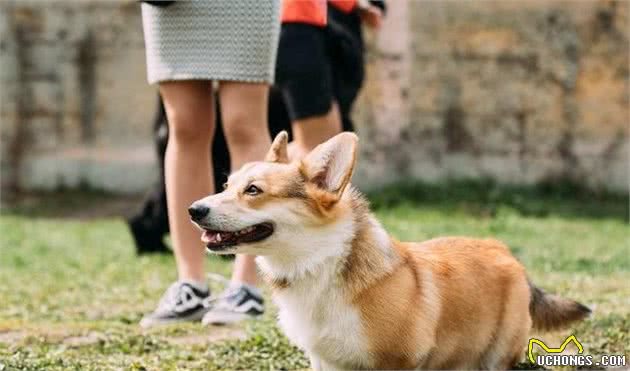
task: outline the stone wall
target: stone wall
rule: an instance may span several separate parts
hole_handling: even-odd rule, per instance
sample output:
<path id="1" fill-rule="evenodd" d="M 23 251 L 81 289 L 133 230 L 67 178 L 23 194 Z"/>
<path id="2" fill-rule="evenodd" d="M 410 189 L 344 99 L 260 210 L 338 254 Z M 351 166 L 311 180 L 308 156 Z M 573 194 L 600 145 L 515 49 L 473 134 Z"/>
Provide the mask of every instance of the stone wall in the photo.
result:
<path id="1" fill-rule="evenodd" d="M 629 57 L 628 43 L 630 2 L 592 1 L 529 1 L 424 1 L 392 2 L 392 11 L 381 34 L 371 40 L 369 78 L 357 112 L 364 144 L 363 160 L 368 163 L 357 176 L 373 184 L 404 176 L 432 180 L 467 177 L 487 177 L 510 183 L 529 183 L 567 179 L 579 182 L 591 187 L 628 191 Z"/>
<path id="2" fill-rule="evenodd" d="M 368 78 L 354 113 L 363 150 L 355 182 L 368 187 L 412 177 L 433 181 L 449 178 L 488 177 L 511 183 L 530 183 L 567 178 L 595 188 L 628 191 L 629 60 L 629 1 L 408 1 L 390 1 L 389 15 L 380 34 L 368 34 Z M 0 110 L 3 190 L 88 186 L 118 192 L 141 192 L 153 178 L 154 170 L 150 137 L 150 119 L 155 107 L 155 88 L 146 84 L 141 23 L 138 2 L 84 1 L 0 1 Z"/>
<path id="3" fill-rule="evenodd" d="M 150 137 L 150 121 L 156 102 L 156 89 L 147 84 L 144 62 L 144 49 L 139 4 L 134 1 L 1 1 L 0 6 L 0 86 L 1 94 L 0 119 L 2 130 L 2 185 L 4 190 L 90 187 L 123 192 L 141 192 L 154 177 L 154 170 Z"/>

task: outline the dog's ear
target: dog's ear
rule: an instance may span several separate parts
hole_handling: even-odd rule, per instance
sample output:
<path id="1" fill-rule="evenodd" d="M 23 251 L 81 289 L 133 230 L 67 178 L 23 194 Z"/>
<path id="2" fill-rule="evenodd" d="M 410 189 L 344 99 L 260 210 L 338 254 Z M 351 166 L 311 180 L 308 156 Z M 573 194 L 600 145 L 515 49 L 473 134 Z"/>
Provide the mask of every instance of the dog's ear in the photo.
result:
<path id="1" fill-rule="evenodd" d="M 274 139 L 268 152 L 265 157 L 265 161 L 270 162 L 287 163 L 289 162 L 287 149 L 288 141 L 288 135 L 286 131 L 281 131 Z"/>
<path id="2" fill-rule="evenodd" d="M 343 193 L 351 178 L 356 161 L 356 152 L 358 137 L 353 133 L 347 132 L 343 132 L 316 147 L 302 160 L 302 170 L 309 182 L 313 183 L 319 188 L 333 195 L 335 200 L 338 200 Z"/>

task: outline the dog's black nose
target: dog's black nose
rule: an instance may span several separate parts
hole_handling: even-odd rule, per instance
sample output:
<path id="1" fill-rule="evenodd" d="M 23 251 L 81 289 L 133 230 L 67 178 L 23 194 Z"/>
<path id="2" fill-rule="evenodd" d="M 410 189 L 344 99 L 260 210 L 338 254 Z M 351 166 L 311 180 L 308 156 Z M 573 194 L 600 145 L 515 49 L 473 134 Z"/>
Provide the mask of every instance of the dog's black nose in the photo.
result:
<path id="1" fill-rule="evenodd" d="M 190 215 L 192 220 L 197 222 L 202 220 L 202 219 L 208 215 L 210 210 L 209 207 L 199 204 L 196 203 L 191 205 L 188 209 L 188 211 Z"/>

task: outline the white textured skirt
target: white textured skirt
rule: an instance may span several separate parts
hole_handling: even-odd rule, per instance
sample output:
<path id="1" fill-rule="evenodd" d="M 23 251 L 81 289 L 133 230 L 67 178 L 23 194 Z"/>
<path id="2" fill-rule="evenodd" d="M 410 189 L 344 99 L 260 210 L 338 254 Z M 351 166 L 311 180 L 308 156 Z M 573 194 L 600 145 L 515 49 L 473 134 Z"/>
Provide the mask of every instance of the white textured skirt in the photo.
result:
<path id="1" fill-rule="evenodd" d="M 158 6 L 142 3 L 142 15 L 147 65 L 147 74 L 149 83 L 177 80 L 228 80 L 232 81 L 273 83 L 280 25 L 280 0 L 200 0 L 198 1 L 177 1 L 167 6 Z"/>

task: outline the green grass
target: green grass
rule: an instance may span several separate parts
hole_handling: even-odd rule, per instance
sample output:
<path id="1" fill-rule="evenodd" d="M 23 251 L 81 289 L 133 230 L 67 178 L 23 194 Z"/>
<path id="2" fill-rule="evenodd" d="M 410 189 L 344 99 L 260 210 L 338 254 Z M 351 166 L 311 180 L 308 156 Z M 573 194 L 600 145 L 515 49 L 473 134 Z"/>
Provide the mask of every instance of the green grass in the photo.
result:
<path id="1" fill-rule="evenodd" d="M 100 194 L 53 195 L 24 202 L 3 211 L 0 222 L 0 369 L 285 369 L 308 368 L 308 362 L 300 352 L 290 345 L 275 325 L 273 307 L 262 320 L 231 328 L 206 328 L 192 324 L 142 331 L 137 324 L 143 313 L 151 310 L 167 285 L 176 277 L 172 256 L 135 256 L 131 239 L 121 218 L 100 216 L 98 211 L 119 201 Z M 593 317 L 570 330 L 542 336 L 551 345 L 558 345 L 570 333 L 575 333 L 589 354 L 630 354 L 630 256 L 627 196 L 592 193 L 571 186 L 524 188 L 498 187 L 490 183 L 461 182 L 439 186 L 406 184 L 375 192 L 371 196 L 377 215 L 392 235 L 402 240 L 420 240 L 442 235 L 494 236 L 507 242 L 516 256 L 527 266 L 533 280 L 541 286 L 586 303 L 596 309 Z M 208 270 L 228 275 L 231 263 L 215 258 L 208 258 Z"/>

